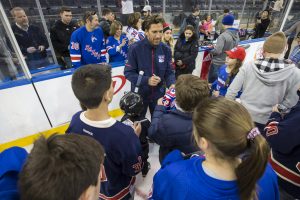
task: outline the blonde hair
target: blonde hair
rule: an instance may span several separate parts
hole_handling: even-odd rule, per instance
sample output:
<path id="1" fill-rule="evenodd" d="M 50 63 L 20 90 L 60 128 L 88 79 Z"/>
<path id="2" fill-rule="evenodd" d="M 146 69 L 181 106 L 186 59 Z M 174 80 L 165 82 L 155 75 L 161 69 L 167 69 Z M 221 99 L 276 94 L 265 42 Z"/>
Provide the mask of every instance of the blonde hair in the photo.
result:
<path id="1" fill-rule="evenodd" d="M 235 171 L 237 178 L 237 183 L 239 191 L 240 200 L 249 200 L 257 197 L 256 192 L 256 183 L 263 174 L 267 164 L 270 149 L 266 141 L 262 135 L 258 135 L 251 140 L 247 139 L 248 134 L 255 126 L 248 111 L 238 102 L 224 98 L 215 98 L 213 99 L 207 99 L 198 105 L 193 114 L 194 136 L 197 143 L 200 137 L 203 137 L 209 141 L 212 146 L 212 150 L 215 157 L 230 161 L 237 158 L 241 158 L 242 162 L 237 167 Z"/>
<path id="2" fill-rule="evenodd" d="M 113 35 L 111 36 L 115 35 L 116 32 L 119 28 L 121 25 L 121 31 L 123 27 L 122 23 L 116 20 L 111 24 L 110 29 L 110 35 Z"/>

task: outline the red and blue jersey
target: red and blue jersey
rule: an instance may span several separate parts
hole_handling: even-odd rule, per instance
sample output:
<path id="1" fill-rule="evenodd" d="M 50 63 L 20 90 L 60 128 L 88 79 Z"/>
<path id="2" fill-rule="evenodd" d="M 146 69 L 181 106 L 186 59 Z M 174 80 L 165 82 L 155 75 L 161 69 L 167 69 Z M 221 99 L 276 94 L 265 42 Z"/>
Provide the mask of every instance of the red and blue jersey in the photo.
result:
<path id="1" fill-rule="evenodd" d="M 83 65 L 90 64 L 95 64 L 99 63 L 106 62 L 106 55 L 105 40 L 101 28 L 98 28 L 91 32 L 87 31 L 86 27 L 84 26 L 83 26 L 72 33 L 71 39 L 70 42 L 70 55 L 73 67 L 77 68 Z"/>

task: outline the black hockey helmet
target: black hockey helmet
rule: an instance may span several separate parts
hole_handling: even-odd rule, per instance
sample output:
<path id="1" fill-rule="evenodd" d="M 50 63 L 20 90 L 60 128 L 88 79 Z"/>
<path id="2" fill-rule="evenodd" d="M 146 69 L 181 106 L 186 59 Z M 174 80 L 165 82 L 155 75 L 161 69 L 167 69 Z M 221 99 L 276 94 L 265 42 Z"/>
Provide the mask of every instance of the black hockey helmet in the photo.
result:
<path id="1" fill-rule="evenodd" d="M 143 100 L 141 96 L 139 94 L 132 92 L 127 92 L 121 99 L 119 105 L 122 110 L 129 116 L 139 116 L 142 112 L 144 108 L 143 104 Z"/>

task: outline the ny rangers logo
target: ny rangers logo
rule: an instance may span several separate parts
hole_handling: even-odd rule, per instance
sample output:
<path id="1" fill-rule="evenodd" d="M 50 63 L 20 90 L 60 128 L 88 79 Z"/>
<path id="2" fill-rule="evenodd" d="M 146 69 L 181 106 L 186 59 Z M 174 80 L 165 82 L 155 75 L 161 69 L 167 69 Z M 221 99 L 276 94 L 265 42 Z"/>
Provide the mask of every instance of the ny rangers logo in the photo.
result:
<path id="1" fill-rule="evenodd" d="M 93 42 L 97 40 L 97 38 L 96 37 L 92 35 L 91 38 L 92 43 Z"/>

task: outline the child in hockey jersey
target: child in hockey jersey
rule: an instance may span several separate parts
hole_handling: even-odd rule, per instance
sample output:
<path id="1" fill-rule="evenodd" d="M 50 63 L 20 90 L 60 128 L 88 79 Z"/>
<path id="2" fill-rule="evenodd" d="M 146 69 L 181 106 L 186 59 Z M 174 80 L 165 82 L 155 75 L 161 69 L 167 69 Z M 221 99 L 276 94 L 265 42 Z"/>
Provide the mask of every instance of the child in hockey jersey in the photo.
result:
<path id="1" fill-rule="evenodd" d="M 132 126 L 137 122 L 141 122 L 141 132 L 139 137 L 142 149 L 142 158 L 143 164 L 142 171 L 142 175 L 144 178 L 147 174 L 150 168 L 150 163 L 147 161 L 149 152 L 149 145 L 147 135 L 148 137 L 148 129 L 150 125 L 150 121 L 146 118 L 141 116 L 141 112 L 142 113 L 144 108 L 143 103 L 142 97 L 138 94 L 133 92 L 128 92 L 121 98 L 120 103 L 120 107 L 124 112 L 125 114 L 120 121 L 127 125 Z"/>
<path id="2" fill-rule="evenodd" d="M 272 113 L 265 129 L 265 136 L 272 150 L 270 158 L 270 162 L 274 169 L 278 175 L 278 183 L 281 189 L 280 193 L 281 199 L 300 199 L 300 135 L 300 124 L 299 126 L 300 118 L 300 99 L 299 99 L 297 104 L 291 108 L 290 112 L 282 116 L 281 111 L 277 105 L 273 107 Z M 300 98 L 300 87 L 297 92 L 299 97 Z"/>
<path id="3" fill-rule="evenodd" d="M 161 168 L 154 177 L 153 190 L 151 199 L 168 200 L 203 200 L 211 200 L 215 199 L 224 200 L 250 200 L 254 199 L 267 200 L 279 200 L 278 188 L 276 175 L 272 169 L 267 163 L 270 150 L 268 144 L 255 126 L 248 111 L 238 102 L 224 98 L 207 98 L 198 105 L 193 113 L 193 132 L 195 141 L 204 153 L 204 157 L 194 156 L 189 159 L 185 160 L 181 152 L 177 150 L 170 153 L 165 159 Z"/>
<path id="4" fill-rule="evenodd" d="M 161 163 L 166 155 L 175 149 L 178 149 L 183 152 L 187 154 L 194 152 L 199 150 L 192 139 L 192 114 L 193 110 L 199 102 L 208 97 L 209 97 L 209 89 L 207 81 L 202 80 L 198 77 L 190 74 L 185 75 L 180 75 L 177 80 L 175 85 L 176 93 L 176 101 L 175 105 L 176 109 L 169 109 L 169 110 L 165 107 L 162 99 L 159 99 L 156 107 L 153 114 L 150 127 L 148 131 L 149 137 L 151 139 L 156 143 L 160 145 L 159 154 L 159 159 Z"/>
<path id="5" fill-rule="evenodd" d="M 128 27 L 126 31 L 127 32 L 126 37 L 127 37 L 129 41 L 129 45 L 133 43 L 144 39 L 145 38 L 144 31 L 141 30 L 142 24 L 141 14 L 137 12 L 130 14 L 128 18 Z"/>
<path id="6" fill-rule="evenodd" d="M 108 110 L 108 106 L 113 97 L 113 88 L 111 72 L 111 67 L 106 64 L 92 64 L 81 67 L 74 72 L 72 79 L 72 88 L 75 95 L 87 111 L 80 111 L 74 115 L 66 132 L 71 134 L 73 133 L 92 137 L 104 146 L 105 152 L 103 179 L 99 195 L 100 199 L 113 199 L 117 200 L 122 199 L 130 199 L 135 180 L 135 175 L 140 172 L 142 167 L 141 150 L 141 146 L 138 137 L 141 131 L 141 127 L 140 123 L 134 124 L 132 128 L 121 123 L 110 117 Z"/>
<path id="7" fill-rule="evenodd" d="M 109 55 L 109 62 L 112 62 L 125 61 L 127 57 L 128 47 L 128 41 L 127 37 L 123 34 L 122 33 L 122 25 L 119 21 L 115 21 L 111 24 L 110 29 L 110 35 L 107 40 L 107 46 L 106 48 Z"/>
<path id="8" fill-rule="evenodd" d="M 212 95 L 215 97 L 221 96 L 225 96 L 227 91 L 227 89 L 234 79 L 239 70 L 243 63 L 244 58 L 246 57 L 246 53 L 244 48 L 242 47 L 236 47 L 229 51 L 225 51 L 227 55 L 225 63 L 225 65 L 221 66 L 219 70 L 218 78 L 212 84 Z M 239 93 L 238 98 L 240 95 Z"/>

